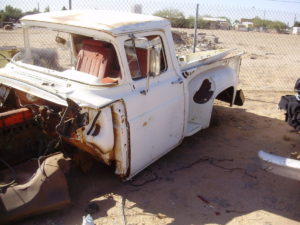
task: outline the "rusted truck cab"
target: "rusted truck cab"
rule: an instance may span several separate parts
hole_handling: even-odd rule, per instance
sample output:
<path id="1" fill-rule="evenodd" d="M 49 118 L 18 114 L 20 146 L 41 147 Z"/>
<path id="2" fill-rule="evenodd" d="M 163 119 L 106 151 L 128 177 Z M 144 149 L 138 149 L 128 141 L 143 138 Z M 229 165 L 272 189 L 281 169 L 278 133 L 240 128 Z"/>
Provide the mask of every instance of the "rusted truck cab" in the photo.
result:
<path id="1" fill-rule="evenodd" d="M 97 160 L 115 166 L 115 173 L 124 179 L 129 179 L 153 162 L 180 144 L 183 138 L 209 126 L 214 100 L 218 99 L 232 104 L 243 105 L 242 92 L 237 90 L 240 61 L 240 54 L 224 58 L 232 51 L 228 50 L 220 50 L 177 56 L 175 50 L 169 21 L 158 17 L 134 14 L 96 10 L 75 10 L 29 15 L 21 19 L 24 32 L 24 50 L 15 56 L 0 72 L 0 130 L 12 131 L 15 124 L 6 123 L 13 117 L 21 118 L 17 125 L 25 128 L 19 132 L 18 142 L 25 146 L 29 140 L 25 123 L 33 124 L 30 128 L 34 134 L 27 154 L 9 138 L 1 137 L 6 146 L 14 149 L 8 154 L 8 148 L 0 149 L 0 158 L 12 166 L 33 158 L 46 157 L 50 152 L 56 154 L 64 150 L 59 147 L 65 143 L 75 148 L 68 151 L 84 151 Z M 40 145 L 33 144 L 38 140 L 44 140 Z M 19 160 L 13 160 L 19 155 Z"/>

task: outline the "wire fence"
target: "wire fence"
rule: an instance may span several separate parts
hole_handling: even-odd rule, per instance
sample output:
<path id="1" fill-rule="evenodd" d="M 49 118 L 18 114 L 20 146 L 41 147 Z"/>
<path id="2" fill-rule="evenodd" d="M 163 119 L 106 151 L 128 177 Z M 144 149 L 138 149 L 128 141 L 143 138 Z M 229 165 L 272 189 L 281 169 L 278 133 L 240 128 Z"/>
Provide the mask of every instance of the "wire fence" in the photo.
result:
<path id="1" fill-rule="evenodd" d="M 289 91 L 293 89 L 295 81 L 299 78 L 298 71 L 300 71 L 300 35 L 292 34 L 294 29 L 297 34 L 297 29 L 292 27 L 299 17 L 300 22 L 300 13 L 266 10 L 253 7 L 249 8 L 233 6 L 228 6 L 207 4 L 199 3 L 198 40 L 197 50 L 215 49 L 222 48 L 233 48 L 237 51 L 244 52 L 240 73 L 240 84 L 242 88 L 246 90 Z M 171 20 L 177 39 L 183 42 L 176 42 L 179 54 L 192 50 L 192 38 L 195 14 L 197 1 L 191 0 L 181 1 L 135 0 L 118 0 L 104 1 L 88 0 L 90 1 L 68 0 L 62 1 L 54 0 L 50 2 L 43 0 L 38 1 L 32 0 L 3 0 L 0 4 L 0 9 L 4 10 L 7 5 L 21 9 L 23 13 L 28 11 L 35 12 L 54 11 L 71 8 L 74 9 L 100 9 L 120 11 L 135 12 L 146 14 L 154 14 L 167 17 Z M 16 27 L 11 30 L 0 29 L 0 46 L 16 46 L 19 48 L 23 48 L 22 29 Z M 35 41 L 42 43 L 44 38 L 50 38 L 46 35 L 40 35 Z"/>

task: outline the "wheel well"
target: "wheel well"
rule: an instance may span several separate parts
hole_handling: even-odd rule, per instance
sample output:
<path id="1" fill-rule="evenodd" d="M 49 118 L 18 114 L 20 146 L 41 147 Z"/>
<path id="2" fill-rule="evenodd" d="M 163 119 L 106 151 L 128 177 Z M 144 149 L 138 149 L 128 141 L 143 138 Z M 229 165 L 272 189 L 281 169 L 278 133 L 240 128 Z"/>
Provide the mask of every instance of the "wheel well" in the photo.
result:
<path id="1" fill-rule="evenodd" d="M 221 101 L 229 103 L 231 105 L 232 105 L 234 94 L 234 88 L 232 87 L 230 87 L 226 89 L 219 93 L 216 98 L 217 99 Z"/>

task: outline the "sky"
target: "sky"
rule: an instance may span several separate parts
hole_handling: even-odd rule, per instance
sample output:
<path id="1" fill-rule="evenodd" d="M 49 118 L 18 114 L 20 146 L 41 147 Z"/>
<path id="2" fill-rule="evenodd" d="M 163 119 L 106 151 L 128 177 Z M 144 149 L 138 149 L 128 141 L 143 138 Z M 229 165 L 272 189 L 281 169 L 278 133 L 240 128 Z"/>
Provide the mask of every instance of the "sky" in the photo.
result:
<path id="1" fill-rule="evenodd" d="M 72 0 L 72 9 L 79 9 L 85 8 L 96 9 L 104 9 L 122 11 L 131 11 L 132 6 L 135 4 L 141 4 L 143 9 L 143 13 L 150 14 L 158 10 L 169 8 L 173 8 L 178 9 L 183 12 L 185 16 L 194 15 L 195 13 L 196 4 L 199 3 L 199 15 L 224 16 L 230 18 L 233 22 L 235 19 L 246 18 L 252 18 L 256 16 L 267 19 L 274 20 L 279 20 L 286 23 L 293 24 L 295 18 L 300 21 L 300 0 L 221 0 L 160 0 Z M 67 9 L 69 5 L 69 0 L 0 0 L 0 9 L 3 9 L 7 4 L 21 9 L 24 11 L 28 11 L 39 6 L 41 12 L 48 6 L 50 7 L 50 11 L 60 10 L 64 5 Z"/>

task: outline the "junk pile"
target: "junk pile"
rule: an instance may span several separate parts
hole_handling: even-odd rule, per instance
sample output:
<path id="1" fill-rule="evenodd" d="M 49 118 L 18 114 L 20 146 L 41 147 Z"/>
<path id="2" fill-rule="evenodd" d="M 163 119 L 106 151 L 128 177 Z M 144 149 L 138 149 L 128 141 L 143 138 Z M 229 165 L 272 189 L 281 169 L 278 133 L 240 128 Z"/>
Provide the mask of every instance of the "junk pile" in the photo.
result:
<path id="1" fill-rule="evenodd" d="M 173 31 L 172 30 L 173 39 L 175 44 L 176 52 L 179 55 L 187 54 L 192 52 L 193 50 L 193 46 L 194 34 L 188 34 L 187 32 Z M 205 33 L 198 33 L 197 39 L 196 52 L 210 50 L 215 50 L 220 48 L 222 48 L 218 46 L 219 42 L 219 38 L 217 36 L 213 35 L 209 35 Z"/>

